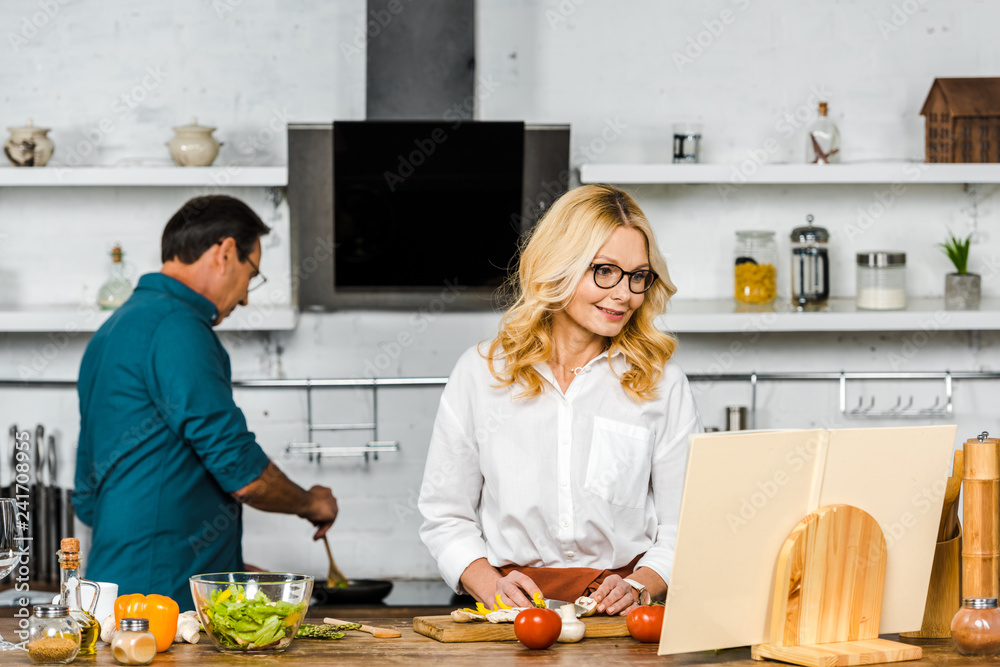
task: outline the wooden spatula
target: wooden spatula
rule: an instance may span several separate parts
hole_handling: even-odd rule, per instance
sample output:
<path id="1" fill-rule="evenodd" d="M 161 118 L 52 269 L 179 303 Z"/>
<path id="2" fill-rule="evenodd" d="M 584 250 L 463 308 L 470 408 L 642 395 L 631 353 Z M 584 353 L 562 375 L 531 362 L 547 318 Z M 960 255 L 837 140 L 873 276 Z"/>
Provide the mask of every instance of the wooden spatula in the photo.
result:
<path id="1" fill-rule="evenodd" d="M 394 630 L 365 625 L 362 624 L 359 630 L 371 634 L 377 638 L 397 638 L 401 637 L 401 632 Z M 324 624 L 335 625 L 344 625 L 350 623 L 350 621 L 345 621 L 332 618 L 323 618 Z"/>
<path id="2" fill-rule="evenodd" d="M 958 530 L 958 505 L 957 501 L 961 489 L 964 471 L 964 451 L 960 449 L 955 451 L 954 458 L 953 472 L 947 481 L 941 519 L 939 525 L 938 542 L 943 542 L 954 538 Z"/>
<path id="3" fill-rule="evenodd" d="M 326 534 L 323 539 L 329 563 L 327 578 L 327 588 L 336 588 L 341 583 L 345 584 L 349 582 L 336 565 L 333 558 L 331 549 Z"/>

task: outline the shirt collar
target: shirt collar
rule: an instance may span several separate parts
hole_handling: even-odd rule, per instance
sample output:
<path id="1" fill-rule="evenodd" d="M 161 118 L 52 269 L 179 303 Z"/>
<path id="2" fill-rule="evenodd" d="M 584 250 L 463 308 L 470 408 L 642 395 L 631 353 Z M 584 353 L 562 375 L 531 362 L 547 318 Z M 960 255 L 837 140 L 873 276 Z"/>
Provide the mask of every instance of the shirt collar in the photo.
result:
<path id="1" fill-rule="evenodd" d="M 147 289 L 154 292 L 166 294 L 181 301 L 188 306 L 211 325 L 218 318 L 218 311 L 215 305 L 211 301 L 178 280 L 162 273 L 149 273 L 140 277 L 136 290 Z"/>
<path id="2" fill-rule="evenodd" d="M 605 350 L 585 365 L 583 367 L 589 367 L 603 358 L 608 358 L 609 365 L 613 368 L 617 367 L 618 372 L 624 372 L 628 365 L 622 350 L 616 348 L 611 352 Z M 532 365 L 534 369 L 553 386 L 557 386 L 551 369 L 546 362 L 540 362 Z"/>

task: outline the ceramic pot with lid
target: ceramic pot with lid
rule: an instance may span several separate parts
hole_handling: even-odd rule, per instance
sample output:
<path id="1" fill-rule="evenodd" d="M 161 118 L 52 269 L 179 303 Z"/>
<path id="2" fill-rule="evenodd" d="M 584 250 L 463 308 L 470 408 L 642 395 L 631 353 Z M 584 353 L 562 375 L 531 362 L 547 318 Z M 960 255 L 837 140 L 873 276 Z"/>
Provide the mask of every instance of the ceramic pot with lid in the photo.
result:
<path id="1" fill-rule="evenodd" d="M 178 166 L 210 166 L 218 155 L 219 149 L 223 144 L 217 141 L 211 134 L 217 128 L 198 125 L 197 118 L 192 118 L 190 124 L 185 126 L 174 127 L 175 135 L 167 144 L 172 158 Z"/>
<path id="2" fill-rule="evenodd" d="M 807 215 L 806 220 L 808 225 L 794 228 L 791 233 L 791 273 L 792 285 L 791 296 L 792 304 L 799 310 L 814 310 L 824 308 L 828 303 L 830 291 L 829 260 L 828 248 L 829 240 L 828 229 L 813 225 L 813 215 Z"/>
<path id="3" fill-rule="evenodd" d="M 34 126 L 32 119 L 28 119 L 25 126 L 20 127 L 8 128 L 10 135 L 4 146 L 5 153 L 9 161 L 16 167 L 45 166 L 52 156 L 54 149 L 54 145 L 47 135 L 49 128 L 42 128 Z"/>

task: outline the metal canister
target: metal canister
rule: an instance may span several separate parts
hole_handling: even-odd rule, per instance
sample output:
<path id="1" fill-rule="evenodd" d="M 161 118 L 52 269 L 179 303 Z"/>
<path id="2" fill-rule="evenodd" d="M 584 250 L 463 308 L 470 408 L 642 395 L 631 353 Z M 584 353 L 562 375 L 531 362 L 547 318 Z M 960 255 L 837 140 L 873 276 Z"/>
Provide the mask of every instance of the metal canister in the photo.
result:
<path id="1" fill-rule="evenodd" d="M 790 235 L 792 256 L 791 267 L 792 286 L 791 293 L 792 304 L 799 310 L 823 309 L 828 304 L 830 288 L 829 263 L 828 247 L 829 243 L 829 233 L 827 229 L 812 224 L 814 219 L 812 215 L 806 215 L 807 226 L 795 227 Z"/>
<path id="2" fill-rule="evenodd" d="M 748 408 L 745 406 L 727 406 L 726 411 L 726 431 L 738 431 L 747 430 L 748 426 Z"/>

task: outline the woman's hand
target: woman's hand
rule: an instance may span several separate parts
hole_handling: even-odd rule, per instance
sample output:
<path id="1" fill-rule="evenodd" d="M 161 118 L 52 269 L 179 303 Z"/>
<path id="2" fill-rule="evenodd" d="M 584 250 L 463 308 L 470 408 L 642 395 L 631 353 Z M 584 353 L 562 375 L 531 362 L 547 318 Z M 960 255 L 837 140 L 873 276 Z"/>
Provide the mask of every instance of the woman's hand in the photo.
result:
<path id="1" fill-rule="evenodd" d="M 533 607 L 532 597 L 537 593 L 541 593 L 540 589 L 530 577 L 514 570 L 507 575 L 496 580 L 496 593 L 500 595 L 500 600 L 506 604 L 516 607 Z M 487 605 L 491 607 L 495 606 L 495 599 Z"/>
<path id="2" fill-rule="evenodd" d="M 600 587 L 590 597 L 598 603 L 597 612 L 605 612 L 609 615 L 619 614 L 624 615 L 634 607 L 640 604 L 631 585 L 625 582 L 621 576 L 613 574 L 605 578 Z"/>

